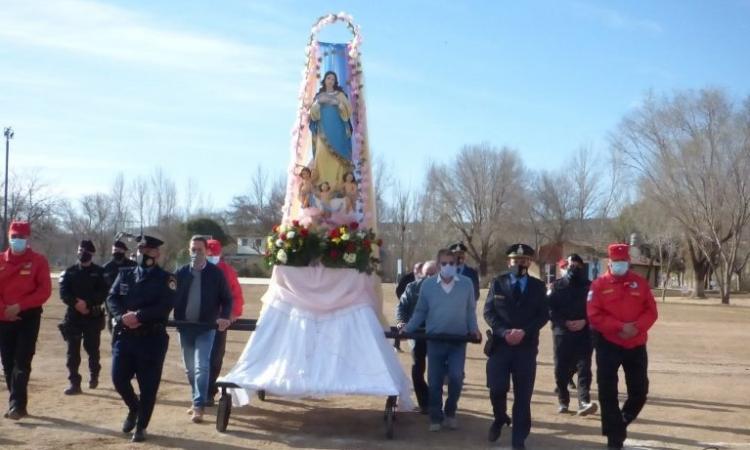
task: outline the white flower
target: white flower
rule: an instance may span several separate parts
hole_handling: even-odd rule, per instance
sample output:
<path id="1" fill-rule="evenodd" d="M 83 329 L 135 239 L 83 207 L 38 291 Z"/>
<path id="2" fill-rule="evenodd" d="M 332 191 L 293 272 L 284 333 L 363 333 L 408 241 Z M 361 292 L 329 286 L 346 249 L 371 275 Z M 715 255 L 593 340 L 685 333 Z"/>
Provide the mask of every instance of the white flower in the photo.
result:
<path id="1" fill-rule="evenodd" d="M 371 253 L 377 253 L 379 250 L 379 248 L 377 244 L 375 243 L 371 243 Z"/>
<path id="2" fill-rule="evenodd" d="M 356 260 L 356 254 L 354 253 L 344 253 L 343 257 L 344 261 L 348 263 L 349 264 L 353 264 Z"/>
<path id="3" fill-rule="evenodd" d="M 287 261 L 287 256 L 286 252 L 282 249 L 277 252 L 276 258 L 280 263 L 285 264 Z"/>
<path id="4" fill-rule="evenodd" d="M 358 238 L 362 239 L 366 236 L 366 232 L 362 230 L 359 230 L 356 234 Z"/>
<path id="5" fill-rule="evenodd" d="M 279 228 L 279 232 L 282 233 L 286 232 L 289 228 L 286 224 L 282 224 Z"/>
<path id="6" fill-rule="evenodd" d="M 295 237 L 296 233 L 293 231 L 291 231 L 286 234 L 287 239 L 293 239 Z"/>
<path id="7" fill-rule="evenodd" d="M 347 233 L 345 233 L 341 235 L 341 240 L 346 241 L 350 239 L 350 235 Z"/>
<path id="8" fill-rule="evenodd" d="M 284 243 L 285 242 L 281 239 L 277 239 L 275 243 L 276 247 L 283 247 Z"/>

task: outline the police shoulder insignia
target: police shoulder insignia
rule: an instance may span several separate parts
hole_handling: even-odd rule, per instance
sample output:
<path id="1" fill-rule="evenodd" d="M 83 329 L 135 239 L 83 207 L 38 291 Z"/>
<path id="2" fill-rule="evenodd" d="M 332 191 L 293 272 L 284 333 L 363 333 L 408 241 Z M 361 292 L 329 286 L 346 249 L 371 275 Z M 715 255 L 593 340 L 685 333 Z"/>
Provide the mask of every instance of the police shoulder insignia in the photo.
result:
<path id="1" fill-rule="evenodd" d="M 177 286 L 177 282 L 175 277 L 174 276 L 170 276 L 168 280 L 168 285 L 169 289 L 175 291 Z"/>

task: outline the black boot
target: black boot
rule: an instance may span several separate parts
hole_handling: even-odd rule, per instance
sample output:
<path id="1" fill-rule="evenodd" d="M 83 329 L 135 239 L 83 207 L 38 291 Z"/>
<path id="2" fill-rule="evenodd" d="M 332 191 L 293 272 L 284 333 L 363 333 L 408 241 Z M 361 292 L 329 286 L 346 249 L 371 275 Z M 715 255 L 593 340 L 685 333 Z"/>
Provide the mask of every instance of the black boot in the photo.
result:
<path id="1" fill-rule="evenodd" d="M 98 386 L 98 375 L 99 374 L 95 375 L 92 374 L 88 385 L 89 389 L 96 389 Z"/>
<path id="2" fill-rule="evenodd" d="M 138 442 L 142 442 L 146 440 L 146 431 L 145 429 L 137 428 L 133 434 L 131 440 L 131 442 L 137 443 Z"/>
<path id="3" fill-rule="evenodd" d="M 71 383 L 69 387 L 64 390 L 64 394 L 67 395 L 77 395 L 82 393 L 81 386 L 80 388 L 80 383 Z"/>
<path id="4" fill-rule="evenodd" d="M 501 435 L 502 426 L 504 425 L 511 426 L 511 419 L 506 417 L 504 421 L 494 420 L 488 432 L 488 441 L 493 442 L 497 441 Z"/>
<path id="5" fill-rule="evenodd" d="M 137 415 L 137 411 L 129 411 L 128 415 L 123 423 L 122 429 L 123 433 L 129 433 L 135 428 L 136 424 Z"/>

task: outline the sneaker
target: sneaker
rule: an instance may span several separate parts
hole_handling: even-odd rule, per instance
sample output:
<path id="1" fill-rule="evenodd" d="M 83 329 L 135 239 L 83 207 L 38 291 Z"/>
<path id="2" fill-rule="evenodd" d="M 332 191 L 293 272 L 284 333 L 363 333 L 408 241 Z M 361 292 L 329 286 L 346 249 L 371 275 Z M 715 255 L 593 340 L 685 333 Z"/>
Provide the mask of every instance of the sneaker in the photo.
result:
<path id="1" fill-rule="evenodd" d="M 564 414 L 569 412 L 569 407 L 567 404 L 561 403 L 558 405 L 557 412 L 559 414 Z"/>
<path id="2" fill-rule="evenodd" d="M 203 407 L 194 407 L 193 412 L 191 419 L 192 423 L 201 423 L 203 422 L 203 418 L 204 412 Z"/>
<path id="3" fill-rule="evenodd" d="M 454 430 L 458 429 L 458 425 L 457 418 L 455 417 L 446 417 L 444 423 L 449 429 Z"/>
<path id="4" fill-rule="evenodd" d="M 191 414 L 192 415 L 194 411 L 194 406 L 191 405 L 186 411 L 187 414 Z"/>
<path id="5" fill-rule="evenodd" d="M 436 432 L 441 430 L 441 424 L 437 423 L 431 423 L 429 426 L 429 431 L 432 432 Z"/>
<path id="6" fill-rule="evenodd" d="M 576 414 L 579 416 L 587 416 L 587 415 L 595 413 L 598 409 L 598 407 L 596 403 L 590 402 L 588 403 L 581 403 L 578 410 Z"/>

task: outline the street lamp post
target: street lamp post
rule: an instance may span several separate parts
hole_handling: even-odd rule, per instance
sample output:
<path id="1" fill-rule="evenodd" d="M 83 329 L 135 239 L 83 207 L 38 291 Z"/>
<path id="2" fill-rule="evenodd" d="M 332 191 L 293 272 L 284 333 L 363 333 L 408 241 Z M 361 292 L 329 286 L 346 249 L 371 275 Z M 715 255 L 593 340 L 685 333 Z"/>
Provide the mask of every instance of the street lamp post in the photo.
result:
<path id="1" fill-rule="evenodd" d="M 6 127 L 4 130 L 4 134 L 6 142 L 5 163 L 4 192 L 4 200 L 3 223 L 3 250 L 7 247 L 8 243 L 7 228 L 8 191 L 8 179 L 9 157 L 9 142 L 14 136 L 14 130 L 10 127 Z"/>

